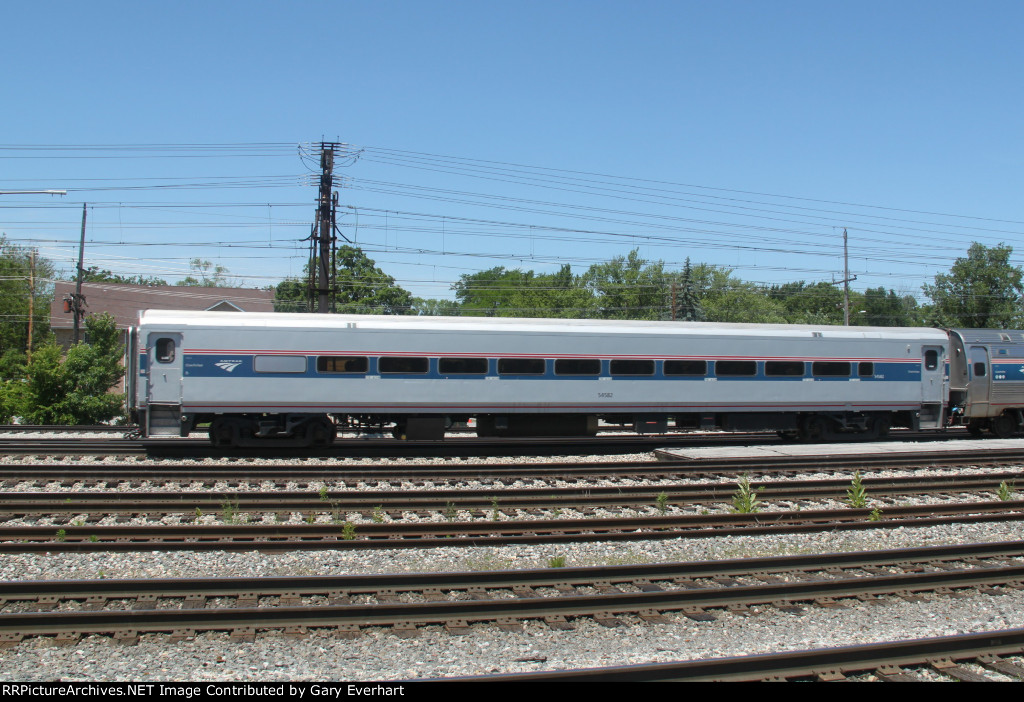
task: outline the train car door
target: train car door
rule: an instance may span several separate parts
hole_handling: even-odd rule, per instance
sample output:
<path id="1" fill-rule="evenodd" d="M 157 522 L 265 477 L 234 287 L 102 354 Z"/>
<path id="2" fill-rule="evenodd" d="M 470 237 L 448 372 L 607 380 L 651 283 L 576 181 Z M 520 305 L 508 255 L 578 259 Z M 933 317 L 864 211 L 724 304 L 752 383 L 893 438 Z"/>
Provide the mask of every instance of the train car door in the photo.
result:
<path id="1" fill-rule="evenodd" d="M 177 333 L 164 333 L 151 333 L 147 341 L 148 369 L 148 403 L 180 405 L 182 396 L 183 356 L 181 349 L 182 335 Z"/>
<path id="2" fill-rule="evenodd" d="M 982 346 L 971 346 L 969 353 L 967 415 L 973 417 L 981 417 L 990 416 L 990 409 L 989 404 L 991 381 L 991 367 L 988 349 Z"/>
<path id="3" fill-rule="evenodd" d="M 146 413 L 145 436 L 169 436 L 178 435 L 181 430 L 181 413 L 183 366 L 182 337 L 180 333 L 159 333 L 149 333 L 147 341 L 147 384 L 148 404 Z"/>
<path id="4" fill-rule="evenodd" d="M 922 393 L 922 405 L 920 415 L 920 428 L 924 429 L 933 428 L 941 428 L 943 424 L 946 389 L 944 348 L 940 346 L 923 346 L 922 351 L 922 366 L 921 371 Z"/>

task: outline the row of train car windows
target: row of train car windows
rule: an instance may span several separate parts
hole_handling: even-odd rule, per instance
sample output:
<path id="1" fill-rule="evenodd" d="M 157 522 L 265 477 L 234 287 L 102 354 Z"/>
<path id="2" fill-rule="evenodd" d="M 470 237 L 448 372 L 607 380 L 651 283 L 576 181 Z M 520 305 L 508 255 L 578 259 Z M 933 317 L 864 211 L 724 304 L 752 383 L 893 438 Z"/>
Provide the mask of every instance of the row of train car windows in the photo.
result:
<path id="1" fill-rule="evenodd" d="M 331 374 L 364 374 L 369 372 L 369 357 L 328 357 L 317 357 L 317 372 Z M 429 374 L 429 359 L 425 357 L 379 357 L 377 371 L 381 374 Z M 487 375 L 489 366 L 487 358 L 442 358 L 438 359 L 437 372 L 442 375 Z M 546 371 L 546 360 L 537 358 L 499 358 L 497 362 L 497 374 L 502 375 L 544 375 Z M 555 375 L 578 376 L 599 376 L 602 372 L 602 361 L 598 359 L 554 359 L 554 371 Z M 609 362 L 609 373 L 613 376 L 652 376 L 656 374 L 656 362 L 652 360 L 626 359 L 614 359 Z M 708 372 L 708 360 L 664 360 L 662 368 L 665 376 L 706 376 Z M 714 363 L 715 376 L 752 377 L 757 375 L 757 360 L 719 360 Z M 806 364 L 801 361 L 764 361 L 764 375 L 778 377 L 803 377 L 806 373 Z M 849 377 L 852 371 L 850 361 L 813 361 L 811 365 L 811 375 L 817 377 Z M 874 362 L 858 362 L 855 371 L 858 377 L 874 376 Z"/>

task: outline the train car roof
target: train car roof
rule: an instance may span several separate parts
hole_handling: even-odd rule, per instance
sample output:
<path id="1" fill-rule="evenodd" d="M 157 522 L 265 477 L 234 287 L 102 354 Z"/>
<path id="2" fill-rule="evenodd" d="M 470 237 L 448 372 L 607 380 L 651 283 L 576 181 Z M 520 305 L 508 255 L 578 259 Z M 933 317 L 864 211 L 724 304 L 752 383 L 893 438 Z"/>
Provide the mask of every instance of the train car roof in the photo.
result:
<path id="1" fill-rule="evenodd" d="M 1019 344 L 1024 343 L 1024 331 L 1020 330 L 986 329 L 952 329 L 951 331 L 957 334 L 965 343 L 998 344 Z"/>
<path id="2" fill-rule="evenodd" d="M 157 326 L 169 331 L 188 328 L 229 329 L 255 328 L 306 331 L 337 329 L 398 329 L 432 331 L 556 332 L 587 334 L 618 334 L 753 335 L 769 337 L 804 337 L 827 336 L 832 338 L 921 340 L 928 342 L 940 342 L 946 338 L 945 330 L 922 327 L 883 327 L 815 325 L 750 324 L 667 321 L 487 317 L 434 317 L 406 315 L 364 315 L 195 311 L 181 310 L 145 310 L 140 313 L 140 326 Z"/>

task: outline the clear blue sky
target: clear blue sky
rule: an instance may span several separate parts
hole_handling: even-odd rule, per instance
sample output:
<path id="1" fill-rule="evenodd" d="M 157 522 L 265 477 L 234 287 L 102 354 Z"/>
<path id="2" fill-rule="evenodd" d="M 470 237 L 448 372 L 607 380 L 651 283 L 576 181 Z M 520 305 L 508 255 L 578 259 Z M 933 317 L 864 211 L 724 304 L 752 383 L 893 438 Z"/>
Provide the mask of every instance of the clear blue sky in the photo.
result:
<path id="1" fill-rule="evenodd" d="M 99 2 L 57 2 L 3 4 L 0 189 L 64 188 L 66 197 L 0 195 L 0 231 L 15 243 L 32 244 L 67 271 L 73 269 L 83 202 L 89 202 L 86 265 L 177 279 L 196 256 L 218 263 L 247 285 L 262 286 L 302 271 L 316 194 L 313 162 L 299 148 L 326 139 L 349 143 L 361 155 L 338 169 L 343 230 L 402 285 L 423 297 L 445 297 L 457 276 L 498 265 L 548 271 L 565 261 L 578 271 L 638 246 L 642 256 L 679 267 L 686 258 L 728 267 L 752 281 L 823 280 L 842 277 L 842 227 L 848 227 L 854 288 L 883 286 L 914 294 L 976 241 L 1014 245 L 1016 264 L 1024 263 L 1022 87 L 1024 3 L 1015 2 L 577 1 Z"/>

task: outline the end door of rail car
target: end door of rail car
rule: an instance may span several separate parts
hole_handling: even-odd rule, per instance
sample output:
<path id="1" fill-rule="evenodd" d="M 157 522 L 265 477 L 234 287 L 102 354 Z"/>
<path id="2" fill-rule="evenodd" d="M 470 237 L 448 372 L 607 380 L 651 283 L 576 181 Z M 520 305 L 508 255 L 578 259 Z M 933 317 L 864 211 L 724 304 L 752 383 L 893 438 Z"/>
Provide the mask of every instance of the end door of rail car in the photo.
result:
<path id="1" fill-rule="evenodd" d="M 969 380 L 968 405 L 966 409 L 967 415 L 971 417 L 986 417 L 991 416 L 990 405 L 990 362 L 988 348 L 983 346 L 970 346 L 969 351 L 969 359 L 968 376 Z"/>
<path id="2" fill-rule="evenodd" d="M 948 381 L 945 374 L 945 348 L 940 346 L 922 346 L 921 382 L 922 392 L 920 419 L 919 427 L 923 429 L 942 428 L 944 420 L 944 412 L 948 390 Z"/>
<path id="3" fill-rule="evenodd" d="M 180 428 L 180 413 L 182 398 L 183 359 L 182 348 L 182 335 L 178 333 L 149 333 L 147 341 L 147 408 L 146 435 L 178 435 Z"/>

